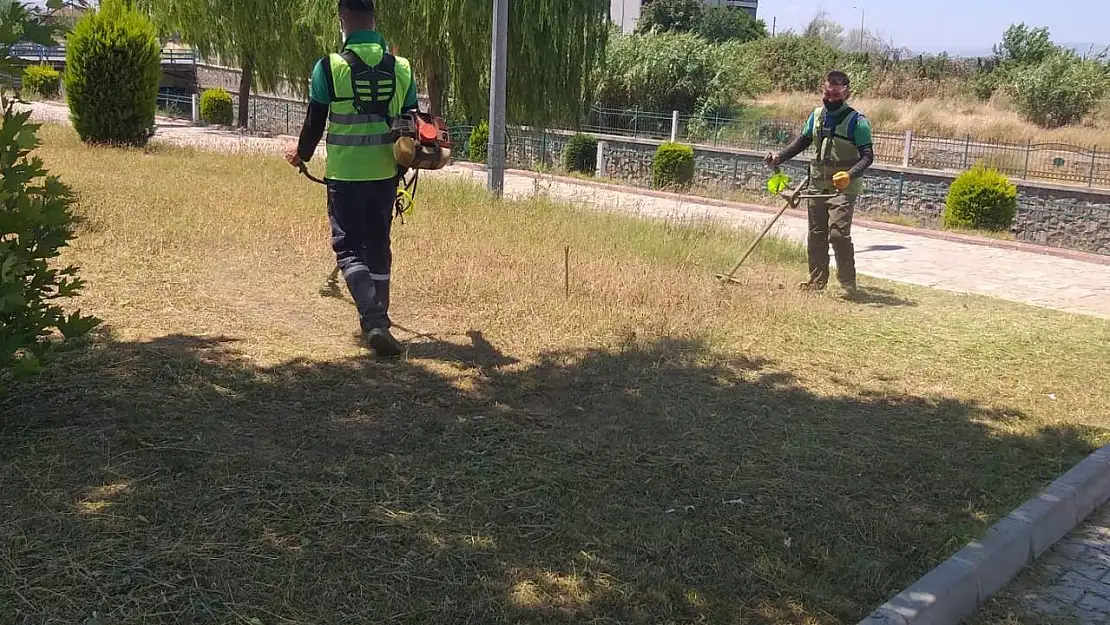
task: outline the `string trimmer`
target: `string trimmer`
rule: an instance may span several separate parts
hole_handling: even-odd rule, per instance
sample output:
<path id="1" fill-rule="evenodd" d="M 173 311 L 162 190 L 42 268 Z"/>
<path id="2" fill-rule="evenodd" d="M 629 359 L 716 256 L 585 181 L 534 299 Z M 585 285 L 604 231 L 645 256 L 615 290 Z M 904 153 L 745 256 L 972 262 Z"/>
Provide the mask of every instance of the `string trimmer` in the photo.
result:
<path id="1" fill-rule="evenodd" d="M 832 199 L 838 194 L 807 194 L 802 192 L 809 187 L 811 179 L 808 174 L 795 188 L 786 193 L 791 178 L 775 167 L 774 174 L 768 182 L 768 189 L 772 194 L 785 198 L 785 204 L 779 211 L 768 223 L 728 274 L 719 274 L 715 277 L 723 283 L 743 284 L 733 276 L 749 257 L 777 221 L 788 209 L 797 208 L 803 200 L 816 199 Z"/>

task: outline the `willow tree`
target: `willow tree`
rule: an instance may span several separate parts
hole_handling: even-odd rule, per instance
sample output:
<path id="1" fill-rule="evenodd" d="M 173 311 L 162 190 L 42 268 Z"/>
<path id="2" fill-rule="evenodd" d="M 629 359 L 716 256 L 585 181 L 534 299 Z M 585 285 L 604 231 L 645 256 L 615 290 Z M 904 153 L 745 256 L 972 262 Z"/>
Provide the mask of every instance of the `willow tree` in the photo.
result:
<path id="1" fill-rule="evenodd" d="M 593 93 L 595 69 L 603 62 L 609 29 L 609 0 L 513 0 L 509 8 L 508 119 L 513 123 L 577 122 Z M 488 109 L 491 35 L 492 31 L 492 0 L 377 0 L 379 30 L 399 54 L 413 60 L 419 81 L 427 91 L 433 112 L 442 115 L 451 103 L 450 112 L 474 120 L 484 117 Z M 334 0 L 318 0 L 334 10 Z"/>
<path id="2" fill-rule="evenodd" d="M 296 94 L 307 95 L 309 73 L 313 62 L 324 52 L 331 41 L 319 20 L 312 2 L 305 0 L 138 0 L 163 31 L 176 31 L 205 58 L 216 57 L 224 63 L 238 67 L 240 71 L 238 125 L 247 126 L 250 92 L 255 85 L 264 90 L 274 90 L 286 83 Z M 332 32 L 336 28 L 332 19 Z"/>

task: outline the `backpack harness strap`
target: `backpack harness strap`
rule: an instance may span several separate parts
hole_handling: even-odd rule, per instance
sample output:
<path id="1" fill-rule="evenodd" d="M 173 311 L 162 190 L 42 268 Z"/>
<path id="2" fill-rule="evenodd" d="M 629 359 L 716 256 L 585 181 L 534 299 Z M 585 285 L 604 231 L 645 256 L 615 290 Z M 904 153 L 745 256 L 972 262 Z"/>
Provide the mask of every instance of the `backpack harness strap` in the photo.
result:
<path id="1" fill-rule="evenodd" d="M 367 117 L 354 123 L 384 121 L 391 127 L 393 120 L 389 114 L 390 104 L 395 95 L 397 87 L 395 73 L 396 57 L 384 50 L 381 61 L 374 67 L 370 66 L 349 47 L 339 54 L 351 68 L 351 76 L 352 98 L 337 98 L 338 101 L 353 101 L 353 105 L 360 115 Z"/>

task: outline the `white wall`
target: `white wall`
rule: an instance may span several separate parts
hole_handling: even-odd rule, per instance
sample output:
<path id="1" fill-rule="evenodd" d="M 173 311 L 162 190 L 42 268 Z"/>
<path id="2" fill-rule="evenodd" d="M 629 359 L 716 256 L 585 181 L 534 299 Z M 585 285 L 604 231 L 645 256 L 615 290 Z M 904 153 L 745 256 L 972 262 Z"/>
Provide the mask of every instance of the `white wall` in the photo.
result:
<path id="1" fill-rule="evenodd" d="M 611 5 L 610 10 L 610 15 L 613 22 L 622 28 L 622 32 L 631 32 L 634 28 L 637 20 L 640 14 L 640 0 L 610 0 Z"/>

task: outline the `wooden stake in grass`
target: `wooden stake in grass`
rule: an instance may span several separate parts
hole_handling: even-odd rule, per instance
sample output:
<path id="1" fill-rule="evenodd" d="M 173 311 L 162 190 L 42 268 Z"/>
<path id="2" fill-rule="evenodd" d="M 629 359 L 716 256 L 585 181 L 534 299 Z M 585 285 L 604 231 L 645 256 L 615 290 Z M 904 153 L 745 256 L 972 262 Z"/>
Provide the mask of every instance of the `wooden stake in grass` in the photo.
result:
<path id="1" fill-rule="evenodd" d="M 565 297 L 569 300 L 569 294 L 570 290 L 569 285 L 569 244 L 564 249 L 564 271 L 565 293 Z"/>

